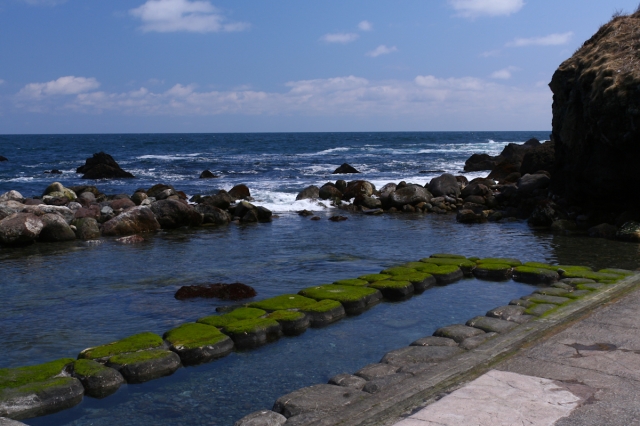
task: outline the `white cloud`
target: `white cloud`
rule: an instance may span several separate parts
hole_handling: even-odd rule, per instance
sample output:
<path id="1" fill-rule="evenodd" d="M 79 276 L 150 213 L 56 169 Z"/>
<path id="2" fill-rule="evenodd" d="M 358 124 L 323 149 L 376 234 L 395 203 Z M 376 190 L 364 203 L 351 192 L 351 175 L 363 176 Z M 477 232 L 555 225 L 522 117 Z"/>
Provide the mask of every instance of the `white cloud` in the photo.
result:
<path id="1" fill-rule="evenodd" d="M 473 18 L 484 16 L 499 16 L 503 15 L 507 16 L 517 12 L 525 5 L 524 0 L 448 0 L 451 7 L 458 12 L 457 16 L 474 19 Z"/>
<path id="2" fill-rule="evenodd" d="M 492 57 L 496 57 L 500 55 L 501 54 L 501 50 L 493 50 L 489 51 L 486 51 L 481 53 L 479 56 L 486 58 Z"/>
<path id="3" fill-rule="evenodd" d="M 355 33 L 329 33 L 322 36 L 319 40 L 329 43 L 340 43 L 344 44 L 352 42 L 359 38 L 359 35 Z"/>
<path id="4" fill-rule="evenodd" d="M 373 28 L 373 24 L 370 22 L 366 20 L 363 21 L 362 21 L 358 24 L 358 28 L 362 31 L 371 31 Z"/>
<path id="5" fill-rule="evenodd" d="M 45 96 L 58 95 L 75 95 L 97 89 L 101 84 L 94 78 L 90 78 L 70 76 L 66 76 L 44 83 L 31 83 L 22 88 L 18 94 L 20 97 L 31 98 L 40 98 Z"/>
<path id="6" fill-rule="evenodd" d="M 208 1 L 174 0 L 148 0 L 142 5 L 129 11 L 132 16 L 140 18 L 143 23 L 141 29 L 145 32 L 176 32 L 181 31 L 202 33 L 213 32 L 225 32 L 242 31 L 249 28 L 250 24 L 243 22 L 228 22 L 226 17 Z"/>
<path id="7" fill-rule="evenodd" d="M 547 36 L 540 37 L 526 38 L 517 38 L 511 42 L 507 43 L 506 47 L 520 47 L 531 46 L 535 45 L 540 46 L 563 45 L 569 42 L 573 36 L 573 32 L 568 32 L 562 33 L 551 34 Z"/>
<path id="8" fill-rule="evenodd" d="M 491 78 L 498 79 L 508 80 L 512 77 L 512 73 L 519 70 L 519 68 L 511 66 L 508 67 L 497 71 L 496 71 L 491 74 Z"/>
<path id="9" fill-rule="evenodd" d="M 1 79 L 0 80 L 0 85 L 4 84 L 5 82 L 5 80 Z"/>
<path id="10" fill-rule="evenodd" d="M 374 50 L 367 53 L 366 52 L 366 56 L 375 57 L 377 57 L 381 55 L 389 54 L 398 50 L 396 46 L 393 46 L 389 47 L 385 45 L 381 45 L 374 49 Z"/>
<path id="11" fill-rule="evenodd" d="M 22 0 L 26 3 L 32 5 L 36 5 L 53 6 L 64 3 L 68 0 Z"/>

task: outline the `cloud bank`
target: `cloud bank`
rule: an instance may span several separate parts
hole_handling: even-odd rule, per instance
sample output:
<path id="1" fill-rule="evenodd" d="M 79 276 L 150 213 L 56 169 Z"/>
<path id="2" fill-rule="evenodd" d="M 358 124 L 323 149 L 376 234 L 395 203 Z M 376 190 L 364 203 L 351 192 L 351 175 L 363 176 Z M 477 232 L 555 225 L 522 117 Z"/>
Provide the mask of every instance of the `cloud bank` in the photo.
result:
<path id="1" fill-rule="evenodd" d="M 450 6 L 457 12 L 456 16 L 473 19 L 484 16 L 507 16 L 517 12 L 525 5 L 524 0 L 449 0 Z"/>
<path id="2" fill-rule="evenodd" d="M 90 78 L 70 76 L 66 76 L 44 83 L 31 83 L 22 88 L 18 94 L 20 98 L 38 99 L 46 96 L 61 95 L 74 95 L 95 90 L 101 85 L 95 78 Z"/>
<path id="3" fill-rule="evenodd" d="M 367 53 L 366 52 L 366 56 L 373 57 L 377 57 L 381 55 L 389 54 L 397 51 L 398 50 L 396 46 L 393 46 L 389 47 L 385 45 L 380 45 L 375 49 Z"/>
<path id="4" fill-rule="evenodd" d="M 511 42 L 507 43 L 507 47 L 515 47 L 538 46 L 543 46 L 562 45 L 568 43 L 574 35 L 573 32 L 567 32 L 565 33 L 559 33 L 551 34 L 547 36 L 540 37 L 526 38 L 517 38 Z"/>

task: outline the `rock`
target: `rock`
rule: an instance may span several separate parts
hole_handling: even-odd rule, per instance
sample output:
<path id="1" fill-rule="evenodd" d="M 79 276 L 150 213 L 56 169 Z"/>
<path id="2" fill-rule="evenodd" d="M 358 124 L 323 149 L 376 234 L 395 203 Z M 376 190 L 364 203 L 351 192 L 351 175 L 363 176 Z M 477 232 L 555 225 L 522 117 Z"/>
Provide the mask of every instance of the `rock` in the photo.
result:
<path id="1" fill-rule="evenodd" d="M 43 227 L 39 235 L 38 240 L 45 242 L 59 242 L 75 240 L 76 238 L 75 233 L 67 223 L 62 216 L 52 213 L 47 213 L 40 217 L 43 224 Z"/>
<path id="2" fill-rule="evenodd" d="M 450 358 L 463 352 L 462 349 L 456 346 L 410 346 L 391 351 L 384 355 L 381 361 L 383 363 L 387 363 L 398 366 L 404 366 L 419 363 L 435 363 L 449 360 Z M 481 331 L 476 329 L 471 329 L 482 333 Z"/>
<path id="3" fill-rule="evenodd" d="M 258 222 L 264 223 L 269 222 L 271 221 L 273 216 L 272 212 L 268 209 L 262 206 L 258 206 L 256 209 L 257 216 L 258 220 Z"/>
<path id="4" fill-rule="evenodd" d="M 346 163 L 344 163 L 336 169 L 334 171 L 332 174 L 351 174 L 360 173 L 360 172 L 350 165 Z"/>
<path id="5" fill-rule="evenodd" d="M 520 172 L 522 175 L 529 174 L 533 174 L 540 170 L 553 171 L 555 168 L 555 143 L 552 141 L 546 141 L 546 142 L 526 152 L 523 158 Z"/>
<path id="6" fill-rule="evenodd" d="M 534 293 L 527 296 L 522 297 L 522 299 L 530 301 L 534 303 L 547 304 L 560 305 L 571 301 L 571 299 L 564 297 L 545 295 L 538 294 Z"/>
<path id="7" fill-rule="evenodd" d="M 117 238 L 115 241 L 122 244 L 138 244 L 144 242 L 145 240 L 142 236 L 136 235 L 130 235 L 132 236 L 128 236 Z"/>
<path id="8" fill-rule="evenodd" d="M 615 237 L 618 230 L 615 226 L 607 223 L 601 224 L 588 229 L 586 234 L 590 237 L 599 238 L 606 238 L 611 239 Z"/>
<path id="9" fill-rule="evenodd" d="M 391 205 L 397 208 L 400 208 L 407 204 L 412 206 L 422 202 L 429 203 L 433 197 L 429 191 L 418 185 L 409 185 L 397 190 L 389 195 L 388 200 Z"/>
<path id="10" fill-rule="evenodd" d="M 502 306 L 491 310 L 486 313 L 486 316 L 501 319 L 507 321 L 513 321 L 518 322 L 517 319 L 523 315 L 526 309 L 525 307 L 512 305 L 508 305 L 506 306 Z"/>
<path id="11" fill-rule="evenodd" d="M 428 336 L 417 340 L 410 344 L 413 346 L 458 346 L 458 343 L 453 340 L 453 339 L 441 337 L 432 336 Z"/>
<path id="12" fill-rule="evenodd" d="M 487 218 L 481 213 L 476 213 L 470 209 L 463 209 L 458 211 L 456 216 L 456 220 L 461 223 L 483 223 L 487 221 Z"/>
<path id="13" fill-rule="evenodd" d="M 324 200 L 331 199 L 336 199 L 334 198 L 342 199 L 343 195 L 341 191 L 336 188 L 333 184 L 323 185 L 319 190 L 319 197 Z"/>
<path id="14" fill-rule="evenodd" d="M 471 337 L 480 335 L 484 333 L 482 330 L 464 325 L 460 324 L 452 325 L 440 328 L 435 331 L 433 335 L 437 337 L 444 337 L 452 339 L 458 343 L 462 342 L 465 339 Z"/>
<path id="15" fill-rule="evenodd" d="M 27 213 L 32 213 L 38 216 L 41 216 L 48 213 L 52 213 L 57 214 L 64 218 L 67 223 L 71 223 L 75 216 L 75 212 L 67 207 L 63 206 L 55 206 L 40 204 L 38 205 L 23 206 L 22 212 Z"/>
<path id="16" fill-rule="evenodd" d="M 0 155 L 0 162 L 4 161 L 8 161 L 9 160 L 5 157 Z"/>
<path id="17" fill-rule="evenodd" d="M 74 362 L 72 375 L 82 383 L 86 395 L 96 398 L 103 398 L 116 392 L 125 381 L 123 377 L 117 370 L 104 366 L 96 361 L 83 359 Z"/>
<path id="18" fill-rule="evenodd" d="M 218 176 L 214 174 L 209 170 L 205 170 L 200 174 L 199 178 L 202 179 L 218 178 L 220 176 Z"/>
<path id="19" fill-rule="evenodd" d="M 327 384 L 320 384 L 300 389 L 278 398 L 273 407 L 273 411 L 280 413 L 287 418 L 309 412 L 332 412 L 346 406 L 368 398 L 370 394 L 358 390 Z"/>
<path id="20" fill-rule="evenodd" d="M 84 389 L 80 381 L 71 377 L 58 377 L 32 383 L 20 387 L 0 389 L 0 417 L 9 417 L 15 419 L 24 419 L 52 414 L 75 406 L 81 402 L 84 394 Z"/>
<path id="21" fill-rule="evenodd" d="M 172 374 L 182 366 L 179 356 L 174 352 L 163 349 L 152 349 L 144 351 L 126 353 L 113 356 L 107 361 L 106 366 L 118 370 L 128 383 L 142 383 Z"/>
<path id="22" fill-rule="evenodd" d="M 16 213 L 22 212 L 26 205 L 18 201 L 10 200 L 0 202 L 0 220 L 1 220 Z"/>
<path id="23" fill-rule="evenodd" d="M 149 207 L 142 206 L 138 206 L 129 209 L 117 216 L 105 222 L 102 227 L 102 234 L 106 236 L 123 236 L 155 231 L 161 228 L 153 212 Z"/>
<path id="24" fill-rule="evenodd" d="M 203 218 L 202 224 L 206 224 L 225 225 L 230 223 L 231 219 L 231 215 L 227 212 L 219 208 L 207 203 L 208 204 L 202 203 L 204 204 L 199 204 L 194 207 L 195 211 L 201 214 Z"/>
<path id="25" fill-rule="evenodd" d="M 484 153 L 482 154 L 473 154 L 470 158 L 466 160 L 464 168 L 464 172 L 484 171 L 488 171 L 493 169 L 497 164 L 500 160 L 498 156 L 494 157 Z"/>
<path id="26" fill-rule="evenodd" d="M 577 231 L 578 227 L 575 221 L 568 220 L 564 219 L 560 219 L 554 221 L 551 225 L 551 229 L 553 232 L 566 234 L 570 234 Z"/>
<path id="27" fill-rule="evenodd" d="M 354 205 L 361 206 L 367 209 L 379 209 L 382 207 L 382 203 L 380 199 L 370 196 L 362 195 L 356 197 L 354 201 Z M 372 214 L 371 212 L 367 214 Z"/>
<path id="28" fill-rule="evenodd" d="M 362 390 L 367 393 L 374 394 L 379 392 L 391 386 L 401 382 L 412 376 L 412 374 L 404 373 L 398 373 L 374 379 L 366 383 Z"/>
<path id="29" fill-rule="evenodd" d="M 328 383 L 332 385 L 340 386 L 354 389 L 361 390 L 367 382 L 364 378 L 349 374 L 343 373 L 345 374 L 339 374 L 329 379 Z"/>
<path id="30" fill-rule="evenodd" d="M 640 242 L 640 223 L 638 222 L 630 221 L 623 224 L 617 231 L 615 235 L 616 239 L 623 241 L 632 242 Z M 0 226 L 2 223 L 0 221 Z"/>
<path id="31" fill-rule="evenodd" d="M 238 184 L 240 185 L 235 185 L 232 189 L 228 191 L 228 195 L 233 199 L 237 200 L 238 199 L 246 199 L 244 200 L 251 198 L 250 191 L 249 189 L 246 185 L 242 184 Z"/>
<path id="32" fill-rule="evenodd" d="M 512 267 L 508 264 L 492 263 L 487 264 L 483 264 L 479 265 L 474 269 L 472 273 L 476 278 L 481 280 L 498 281 L 504 281 L 509 280 L 512 276 Z"/>
<path id="33" fill-rule="evenodd" d="M 288 419 L 282 415 L 270 410 L 260 410 L 252 413 L 242 418 L 234 423 L 234 426 L 283 426 Z"/>
<path id="34" fill-rule="evenodd" d="M 305 332 L 310 327 L 310 319 L 306 314 L 298 311 L 284 310 L 278 310 L 267 315 L 267 318 L 274 319 L 280 324 L 283 334 L 287 336 L 296 336 Z"/>
<path id="35" fill-rule="evenodd" d="M 477 328 L 487 333 L 491 333 L 491 332 L 500 334 L 505 333 L 513 329 L 519 325 L 519 324 L 501 319 L 484 316 L 478 316 L 466 322 L 466 326 Z"/>
<path id="36" fill-rule="evenodd" d="M 551 181 L 549 177 L 543 174 L 526 174 L 518 180 L 517 184 L 519 192 L 526 195 L 533 193 L 536 189 L 543 189 L 548 187 Z"/>
<path id="37" fill-rule="evenodd" d="M 556 207 L 555 203 L 549 200 L 543 200 L 537 204 L 530 216 L 528 220 L 528 223 L 533 226 L 539 226 L 550 227 L 553 222 L 558 219 L 558 214 L 555 209 Z"/>
<path id="38" fill-rule="evenodd" d="M 346 313 L 345 309 L 341 303 L 337 301 L 326 299 L 328 300 L 323 300 L 311 305 L 300 308 L 300 311 L 305 313 L 309 318 L 310 322 L 310 326 L 316 328 L 323 327 L 339 320 L 345 317 Z"/>
<path id="39" fill-rule="evenodd" d="M 541 316 L 553 309 L 557 308 L 557 306 L 553 304 L 535 304 L 535 305 L 529 308 L 525 311 L 528 315 L 537 316 Z"/>
<path id="40" fill-rule="evenodd" d="M 78 173 L 83 173 L 82 179 L 99 179 L 122 178 L 135 178 L 132 174 L 123 170 L 111 156 L 103 152 L 96 153 L 85 161 L 85 165 L 80 167 L 75 171 Z"/>
<path id="41" fill-rule="evenodd" d="M 276 320 L 268 318 L 258 318 L 254 319 L 249 319 L 233 322 L 224 327 L 224 331 L 234 342 L 239 349 L 248 349 L 258 347 L 272 341 L 276 340 L 282 336 L 282 329 L 280 325 Z"/>
<path id="42" fill-rule="evenodd" d="M 220 191 L 217 195 L 203 197 L 200 204 L 204 204 L 213 206 L 218 208 L 224 210 L 228 209 L 234 200 L 226 191 Z"/>
<path id="43" fill-rule="evenodd" d="M 373 195 L 376 191 L 375 186 L 371 183 L 367 181 L 361 180 L 356 180 L 348 183 L 347 188 L 343 191 L 343 195 L 342 199 L 347 200 L 361 196 L 369 196 Z"/>
<path id="44" fill-rule="evenodd" d="M 166 199 L 155 202 L 151 206 L 151 210 L 156 217 L 157 221 L 163 229 L 175 229 L 184 226 L 200 226 L 203 221 L 203 216 L 192 207 L 178 200 Z"/>
<path id="45" fill-rule="evenodd" d="M 143 201 L 149 198 L 147 194 L 143 192 L 136 192 L 132 195 L 131 200 L 135 205 L 141 205 Z"/>
<path id="46" fill-rule="evenodd" d="M 0 197 L 0 203 L 7 201 L 16 201 L 20 203 L 24 203 L 25 199 L 22 195 L 22 194 L 17 191 L 13 190 L 1 194 Z"/>
<path id="47" fill-rule="evenodd" d="M 363 378 L 368 381 L 379 378 L 394 374 L 396 373 L 399 367 L 384 363 L 377 363 L 375 364 L 370 364 L 357 371 L 355 375 Z"/>
<path id="48" fill-rule="evenodd" d="M 330 221 L 335 222 L 339 222 L 348 220 L 348 217 L 339 215 L 334 215 L 329 218 Z"/>
<path id="49" fill-rule="evenodd" d="M 297 195 L 296 200 L 312 199 L 319 198 L 320 196 L 319 192 L 320 190 L 317 186 L 313 185 L 310 186 L 304 189 Z"/>
<path id="50" fill-rule="evenodd" d="M 173 186 L 165 184 L 158 184 L 154 185 L 146 191 L 147 196 L 152 198 L 159 199 L 160 199 L 162 193 L 165 193 L 165 191 L 170 190 L 171 193 L 175 194 L 175 189 Z"/>
<path id="51" fill-rule="evenodd" d="M 110 206 L 114 211 L 119 210 L 123 210 L 131 207 L 135 207 L 137 205 L 131 199 L 125 198 L 120 198 L 122 199 L 117 199 L 110 202 Z"/>
<path id="52" fill-rule="evenodd" d="M 464 201 L 465 204 L 470 203 L 480 205 L 485 205 L 486 201 L 484 197 L 477 195 L 472 195 L 465 198 Z"/>
<path id="53" fill-rule="evenodd" d="M 0 417 L 0 426 L 27 426 L 26 424 L 21 422 L 10 419 L 4 417 Z M 5 158 L 0 156 L 0 161 L 3 161 L 2 158 Z"/>
<path id="54" fill-rule="evenodd" d="M 460 343 L 460 347 L 466 350 L 471 350 L 477 348 L 488 340 L 498 335 L 498 333 L 492 332 L 488 332 L 478 336 L 470 337 L 464 340 Z"/>
<path id="55" fill-rule="evenodd" d="M 302 290 L 297 294 L 321 301 L 327 299 L 339 302 L 343 305 L 344 309 L 348 315 L 357 315 L 363 312 L 381 302 L 382 298 L 381 292 L 375 289 L 366 287 L 359 287 L 336 285 L 331 284 L 311 287 Z"/>
<path id="56" fill-rule="evenodd" d="M 492 195 L 492 191 L 488 186 L 483 183 L 479 182 L 473 182 L 466 186 L 461 192 L 460 197 L 464 199 L 471 196 L 477 196 L 484 197 Z"/>
<path id="57" fill-rule="evenodd" d="M 488 177 L 495 180 L 502 181 L 508 176 L 514 173 L 519 173 L 521 165 L 519 161 L 512 159 L 507 158 L 498 163 L 492 170 Z"/>
<path id="58" fill-rule="evenodd" d="M 33 243 L 38 237 L 44 226 L 43 220 L 31 213 L 17 213 L 0 220 L 0 244 L 9 246 L 18 245 L 23 245 Z"/>
<path id="59" fill-rule="evenodd" d="M 445 173 L 439 177 L 432 179 L 428 185 L 428 189 L 431 194 L 436 197 L 444 196 L 448 196 L 459 197 L 461 193 L 460 187 L 456 178 L 456 177 L 451 174 Z"/>
<path id="60" fill-rule="evenodd" d="M 221 333 L 217 328 L 198 323 L 186 323 L 166 332 L 162 337 L 169 345 L 170 350 L 178 354 L 181 360 L 184 365 L 194 365 L 203 363 L 226 356 L 232 351 L 234 344 L 232 340 L 226 335 Z"/>
<path id="61" fill-rule="evenodd" d="M 81 218 L 73 220 L 72 224 L 76 228 L 75 232 L 76 238 L 85 241 L 98 239 L 101 235 L 98 223 L 95 218 Z"/>
<path id="62" fill-rule="evenodd" d="M 183 300 L 195 298 L 218 298 L 222 300 L 241 300 L 254 297 L 257 295 L 255 289 L 250 286 L 240 283 L 225 284 L 221 283 L 214 284 L 200 285 L 183 286 L 175 293 L 174 297 L 179 300 Z"/>

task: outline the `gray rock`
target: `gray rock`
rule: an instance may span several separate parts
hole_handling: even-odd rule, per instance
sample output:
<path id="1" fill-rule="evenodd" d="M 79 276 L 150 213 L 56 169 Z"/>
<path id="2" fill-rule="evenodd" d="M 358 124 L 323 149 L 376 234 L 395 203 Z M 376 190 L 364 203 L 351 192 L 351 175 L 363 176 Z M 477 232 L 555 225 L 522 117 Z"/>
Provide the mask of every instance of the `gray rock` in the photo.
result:
<path id="1" fill-rule="evenodd" d="M 322 312 L 312 311 L 305 311 L 303 307 L 301 311 L 306 313 L 309 319 L 310 326 L 314 328 L 320 328 L 340 320 L 346 316 L 346 312 L 344 307 L 341 304 L 330 310 Z"/>
<path id="2" fill-rule="evenodd" d="M 483 316 L 479 316 L 467 321 L 466 325 L 471 327 L 478 328 L 487 333 L 493 332 L 498 333 L 505 333 L 509 331 L 518 326 L 518 324 L 513 322 L 491 317 Z"/>
<path id="3" fill-rule="evenodd" d="M 370 394 L 357 390 L 334 385 L 322 384 L 311 386 L 300 389 L 278 398 L 272 410 L 283 415 L 287 418 L 310 412 L 326 412 L 333 411 L 354 403 L 368 398 Z"/>
<path id="4" fill-rule="evenodd" d="M 67 207 L 63 206 L 58 206 L 41 204 L 39 205 L 25 206 L 21 212 L 28 213 L 32 213 L 38 215 L 42 215 L 48 213 L 54 213 L 59 215 L 63 217 L 65 221 L 69 224 L 73 220 L 75 216 L 75 212 Z"/>
<path id="5" fill-rule="evenodd" d="M 233 199 L 228 193 L 224 192 L 220 192 L 217 194 L 212 196 L 202 197 L 202 204 L 212 205 L 220 209 L 224 210 L 228 209 L 233 201 Z"/>
<path id="6" fill-rule="evenodd" d="M 17 213 L 0 220 L 0 244 L 5 245 L 20 245 L 32 243 L 37 239 L 44 226 L 44 224 L 40 218 L 30 213 Z"/>
<path id="7" fill-rule="evenodd" d="M 72 223 L 76 228 L 75 232 L 76 238 L 80 239 L 84 241 L 92 240 L 100 238 L 100 231 L 97 220 L 93 218 L 81 218 L 79 219 L 75 219 Z"/>
<path id="8" fill-rule="evenodd" d="M 553 309 L 557 308 L 557 305 L 551 304 L 537 304 L 527 309 L 527 313 L 534 316 L 540 316 Z"/>
<path id="9" fill-rule="evenodd" d="M 496 318 L 507 321 L 516 321 L 517 317 L 519 317 L 523 315 L 526 309 L 524 306 L 506 305 L 508 306 L 502 306 L 491 310 L 486 313 L 486 316 L 489 317 Z"/>
<path id="10" fill-rule="evenodd" d="M 270 210 L 262 206 L 258 206 L 256 209 L 257 217 L 258 217 L 258 221 L 262 223 L 270 222 L 272 219 L 273 214 Z"/>
<path id="11" fill-rule="evenodd" d="M 378 209 L 382 207 L 382 202 L 380 199 L 370 196 L 362 196 L 360 197 L 356 197 L 354 204 L 359 205 L 365 208 L 370 209 Z"/>
<path id="12" fill-rule="evenodd" d="M 21 422 L 6 418 L 2 417 L 0 417 L 0 426 L 27 426 L 26 424 Z"/>
<path id="13" fill-rule="evenodd" d="M 511 301 L 510 301 L 509 305 L 517 306 L 521 306 L 525 308 L 526 309 L 531 307 L 535 305 L 535 303 L 527 300 L 519 299 L 515 299 Z"/>
<path id="14" fill-rule="evenodd" d="M 460 197 L 464 199 L 472 195 L 484 197 L 493 194 L 490 188 L 486 185 L 481 182 L 473 182 L 466 186 L 461 192 Z"/>
<path id="15" fill-rule="evenodd" d="M 564 297 L 551 296 L 541 295 L 536 293 L 523 297 L 522 299 L 531 301 L 535 303 L 544 303 L 549 304 L 560 305 L 569 302 L 571 299 Z"/>
<path id="16" fill-rule="evenodd" d="M 394 183 L 389 183 L 385 185 L 380 189 L 379 194 L 380 200 L 384 203 L 382 204 L 387 204 L 388 199 L 391 194 L 396 191 L 397 187 L 398 186 Z"/>
<path id="17" fill-rule="evenodd" d="M 74 366 L 73 376 L 80 380 L 85 390 L 86 395 L 96 398 L 103 398 L 116 392 L 125 381 L 122 375 L 116 370 L 112 368 L 106 367 L 96 361 L 90 360 L 78 360 Z"/>
<path id="18" fill-rule="evenodd" d="M 415 363 L 413 364 L 408 364 L 401 367 L 398 371 L 398 373 L 405 373 L 413 375 L 418 375 L 423 373 L 428 370 L 434 369 L 437 367 L 438 363 Z"/>
<path id="19" fill-rule="evenodd" d="M 326 413 L 322 412 L 307 412 L 288 418 L 284 426 L 306 426 L 325 417 L 326 417 Z"/>
<path id="20" fill-rule="evenodd" d="M 319 189 L 319 197 L 324 200 L 330 199 L 334 199 L 336 198 L 341 199 L 343 195 L 342 192 L 332 185 L 325 185 Z"/>
<path id="21" fill-rule="evenodd" d="M 559 276 L 557 272 L 552 270 L 539 270 L 535 272 L 519 271 L 518 268 L 513 270 L 513 279 L 514 281 L 537 285 L 549 285 L 559 280 Z"/>
<path id="22" fill-rule="evenodd" d="M 142 352 L 136 352 L 128 354 L 117 355 L 110 358 L 105 365 L 119 371 L 128 383 L 142 383 L 172 374 L 182 366 L 179 356 L 174 352 L 162 349 L 151 349 L 144 352 L 145 358 L 141 358 Z"/>
<path id="23" fill-rule="evenodd" d="M 444 337 L 452 339 L 458 343 L 462 342 L 464 339 L 482 334 L 485 332 L 479 329 L 460 324 L 452 325 L 440 328 L 434 332 L 434 336 L 439 337 Z"/>
<path id="24" fill-rule="evenodd" d="M 22 203 L 23 203 L 25 199 L 22 195 L 22 194 L 17 191 L 13 190 L 1 194 L 0 197 L 0 202 L 11 201 L 9 200 L 16 201 Z"/>
<path id="25" fill-rule="evenodd" d="M 390 204 L 396 208 L 400 208 L 405 205 L 414 205 L 422 202 L 429 203 L 433 197 L 429 191 L 418 185 L 408 185 L 397 190 L 389 195 L 388 199 Z"/>
<path id="26" fill-rule="evenodd" d="M 198 226 L 202 224 L 203 220 L 203 216 L 192 207 L 180 201 L 171 199 L 164 199 L 166 200 L 161 200 L 151 205 L 151 210 L 156 217 L 158 222 L 163 229 L 173 229 L 185 226 Z"/>
<path id="27" fill-rule="evenodd" d="M 102 233 L 106 236 L 122 236 L 138 234 L 139 233 L 155 231 L 160 229 L 160 225 L 152 211 L 149 207 L 139 206 L 130 209 L 111 219 L 104 223 L 102 227 Z"/>
<path id="28" fill-rule="evenodd" d="M 229 213 L 211 204 L 203 203 L 195 206 L 194 209 L 203 216 L 203 224 L 207 224 L 224 225 L 230 223 L 231 217 Z"/>
<path id="29" fill-rule="evenodd" d="M 451 174 L 446 173 L 438 177 L 434 178 L 429 182 L 428 187 L 429 192 L 436 197 L 445 196 L 450 195 L 448 196 L 459 197 L 461 193 L 460 187 L 455 176 Z"/>
<path id="30" fill-rule="evenodd" d="M 517 183 L 519 193 L 526 194 L 531 194 L 534 190 L 547 188 L 549 186 L 551 179 L 547 175 L 543 174 L 526 174 L 520 178 Z"/>
<path id="31" fill-rule="evenodd" d="M 417 340 L 412 343 L 411 342 L 411 346 L 458 346 L 458 343 L 453 340 L 453 339 L 441 337 L 432 336 L 428 336 Z"/>
<path id="32" fill-rule="evenodd" d="M 304 189 L 297 195 L 296 200 L 312 199 L 319 198 L 320 196 L 320 190 L 317 186 L 313 185 L 310 186 Z"/>
<path id="33" fill-rule="evenodd" d="M 75 233 L 61 215 L 51 213 L 47 213 L 40 217 L 43 223 L 43 227 L 39 235 L 38 240 L 46 242 L 59 242 L 75 240 L 76 238 Z"/>
<path id="34" fill-rule="evenodd" d="M 25 207 L 28 207 L 22 203 L 18 201 L 12 200 L 8 200 L 0 202 L 0 220 L 1 220 L 16 213 L 22 212 Z"/>
<path id="35" fill-rule="evenodd" d="M 582 284 L 596 283 L 597 282 L 591 279 L 581 278 L 565 278 L 560 281 L 560 282 L 565 283 L 573 287 Z"/>
<path id="36" fill-rule="evenodd" d="M 149 198 L 147 194 L 143 192 L 135 192 L 131 197 L 131 201 L 133 201 L 138 206 L 142 204 L 142 202 L 148 198 Z"/>
<path id="37" fill-rule="evenodd" d="M 374 379 L 366 383 L 362 390 L 365 392 L 372 394 L 378 393 L 388 387 L 403 381 L 412 376 L 412 374 L 406 373 L 398 373 Z"/>
<path id="38" fill-rule="evenodd" d="M 374 363 L 366 366 L 359 370 L 354 374 L 368 381 L 396 373 L 399 367 L 384 363 Z"/>
<path id="39" fill-rule="evenodd" d="M 261 410 L 252 413 L 235 422 L 233 426 L 280 426 L 284 425 L 287 420 L 284 416 L 280 414 L 270 410 Z"/>
<path id="40" fill-rule="evenodd" d="M 534 291 L 534 294 L 548 295 L 553 296 L 565 297 L 566 296 L 571 292 L 567 290 L 560 288 L 550 287 L 552 288 L 545 288 Z"/>
<path id="41" fill-rule="evenodd" d="M 81 402 L 84 394 L 84 389 L 79 380 L 71 377 L 58 377 L 16 388 L 6 388 L 0 391 L 0 417 L 7 417 L 18 420 L 52 414 L 59 411 L 73 407 Z"/>
<path id="42" fill-rule="evenodd" d="M 386 353 L 380 362 L 402 366 L 417 363 L 431 363 L 444 361 L 464 351 L 458 347 L 440 346 L 428 346 L 424 347 L 416 346 L 409 346 Z"/>
<path id="43" fill-rule="evenodd" d="M 184 365 L 195 365 L 204 363 L 227 355 L 234 349 L 234 343 L 232 339 L 226 336 L 225 339 L 213 344 L 196 347 L 192 347 L 186 348 L 182 346 L 173 344 L 168 340 L 170 350 L 178 354 L 181 360 Z"/>
<path id="44" fill-rule="evenodd" d="M 361 390 L 367 382 L 364 378 L 349 374 L 343 373 L 344 374 L 339 374 L 331 378 L 328 383 L 333 385 L 351 388 L 357 390 Z"/>
<path id="45" fill-rule="evenodd" d="M 498 333 L 493 332 L 489 332 L 482 335 L 471 337 L 464 340 L 460 343 L 460 347 L 466 350 L 470 350 L 474 349 L 478 347 L 488 340 L 498 335 Z"/>

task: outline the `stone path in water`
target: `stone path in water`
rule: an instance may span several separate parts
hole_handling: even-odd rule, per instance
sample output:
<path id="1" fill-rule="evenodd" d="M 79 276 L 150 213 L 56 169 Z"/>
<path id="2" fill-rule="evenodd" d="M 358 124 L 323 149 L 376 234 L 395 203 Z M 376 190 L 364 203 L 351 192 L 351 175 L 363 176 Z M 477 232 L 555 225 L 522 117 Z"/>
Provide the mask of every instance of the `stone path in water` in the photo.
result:
<path id="1" fill-rule="evenodd" d="M 527 348 L 522 349 L 514 356 L 494 366 L 492 370 L 454 391 L 432 404 L 395 423 L 396 426 L 467 425 L 487 426 L 516 425 L 546 425 L 569 426 L 598 425 L 617 426 L 640 425 L 640 289 L 622 298 L 601 307 L 554 335 Z"/>

